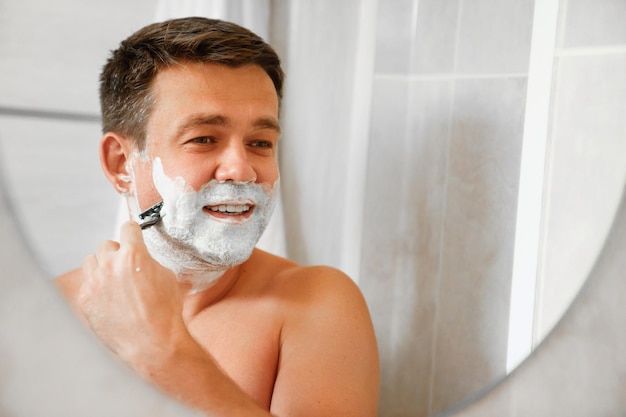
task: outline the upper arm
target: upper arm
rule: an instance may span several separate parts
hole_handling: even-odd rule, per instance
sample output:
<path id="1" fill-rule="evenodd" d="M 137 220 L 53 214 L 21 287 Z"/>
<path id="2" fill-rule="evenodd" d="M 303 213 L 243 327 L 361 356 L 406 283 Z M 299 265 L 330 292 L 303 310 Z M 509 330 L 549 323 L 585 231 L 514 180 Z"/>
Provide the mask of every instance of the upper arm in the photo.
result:
<path id="1" fill-rule="evenodd" d="M 297 279 L 298 285 L 290 291 L 298 291 L 290 297 L 296 300 L 289 308 L 281 337 L 281 350 L 278 370 L 272 399 L 271 412 L 280 416 L 373 416 L 377 414 L 379 382 L 379 362 L 375 336 L 366 303 L 356 285 L 345 275 L 331 268 L 308 268 L 305 274 Z"/>

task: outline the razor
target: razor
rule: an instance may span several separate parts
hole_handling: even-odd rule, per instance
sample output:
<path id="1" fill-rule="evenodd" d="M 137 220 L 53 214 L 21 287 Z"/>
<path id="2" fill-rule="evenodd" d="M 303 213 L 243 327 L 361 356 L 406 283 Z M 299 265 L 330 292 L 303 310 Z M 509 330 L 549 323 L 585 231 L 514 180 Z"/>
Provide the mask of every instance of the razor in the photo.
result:
<path id="1" fill-rule="evenodd" d="M 163 201 L 162 201 L 152 206 L 143 212 L 139 214 L 139 218 L 142 222 L 140 224 L 141 230 L 145 229 L 158 223 L 162 219 L 161 210 L 163 205 Z"/>

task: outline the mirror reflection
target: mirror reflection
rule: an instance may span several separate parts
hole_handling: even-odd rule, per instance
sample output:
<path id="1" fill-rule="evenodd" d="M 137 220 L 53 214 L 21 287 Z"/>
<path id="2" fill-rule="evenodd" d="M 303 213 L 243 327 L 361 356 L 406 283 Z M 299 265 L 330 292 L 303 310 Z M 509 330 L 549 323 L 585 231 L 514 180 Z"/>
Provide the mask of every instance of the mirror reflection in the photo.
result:
<path id="1" fill-rule="evenodd" d="M 224 18 L 249 27 L 276 47 L 288 75 L 281 111 L 281 203 L 261 247 L 306 265 L 327 264 L 343 270 L 355 280 L 366 297 L 374 322 L 381 359 L 380 415 L 436 415 L 500 379 L 545 336 L 580 288 L 607 234 L 625 176 L 624 97 L 626 92 L 623 23 L 626 10 L 579 1 L 511 1 L 483 7 L 463 7 L 463 2 L 315 2 L 261 1 L 161 2 L 102 2 L 96 6 L 65 0 L 48 7 L 44 1 L 3 1 L 2 20 L 0 79 L 0 167 L 24 229 L 51 278 L 77 266 L 103 239 L 116 238 L 121 201 L 102 174 L 97 156 L 100 135 L 97 77 L 109 51 L 136 29 L 157 19 L 194 14 Z"/>

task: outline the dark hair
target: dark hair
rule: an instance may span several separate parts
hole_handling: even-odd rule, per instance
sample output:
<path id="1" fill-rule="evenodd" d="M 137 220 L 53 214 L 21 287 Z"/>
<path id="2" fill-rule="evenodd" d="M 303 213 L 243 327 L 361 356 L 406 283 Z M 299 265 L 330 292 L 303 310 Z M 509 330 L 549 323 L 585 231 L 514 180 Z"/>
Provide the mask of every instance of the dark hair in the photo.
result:
<path id="1" fill-rule="evenodd" d="M 259 65 L 270 76 L 280 101 L 281 97 L 284 75 L 279 58 L 274 50 L 256 34 L 238 25 L 220 20 L 197 17 L 187 17 L 151 24 L 139 30 L 120 43 L 118 49 L 114 50 L 103 69 L 100 78 L 100 97 L 103 132 L 113 131 L 129 137 L 141 149 L 145 147 L 146 124 L 154 103 L 151 87 L 153 79 L 163 69 L 182 62 L 194 62 L 217 63 L 233 67 L 249 64 Z"/>

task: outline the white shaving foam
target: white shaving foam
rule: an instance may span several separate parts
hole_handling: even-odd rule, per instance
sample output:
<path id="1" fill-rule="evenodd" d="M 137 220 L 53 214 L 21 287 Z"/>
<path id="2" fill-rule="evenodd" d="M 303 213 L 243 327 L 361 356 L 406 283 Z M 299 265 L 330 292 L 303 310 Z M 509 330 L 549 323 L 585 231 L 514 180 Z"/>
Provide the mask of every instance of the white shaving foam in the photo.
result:
<path id="1" fill-rule="evenodd" d="M 144 230 L 144 239 L 151 256 L 161 264 L 174 272 L 179 280 L 192 283 L 192 292 L 202 291 L 207 288 L 227 270 L 244 262 L 248 259 L 269 221 L 276 202 L 279 180 L 272 185 L 268 184 L 244 183 L 211 181 L 196 191 L 181 177 L 170 179 L 164 172 L 160 158 L 154 158 L 153 163 L 153 180 L 155 187 L 163 199 L 162 218 L 156 225 Z M 242 221 L 217 218 L 205 212 L 203 207 L 221 205 L 248 204 L 255 205 L 252 214 Z M 139 213 L 136 201 L 129 205 L 135 218 Z"/>

